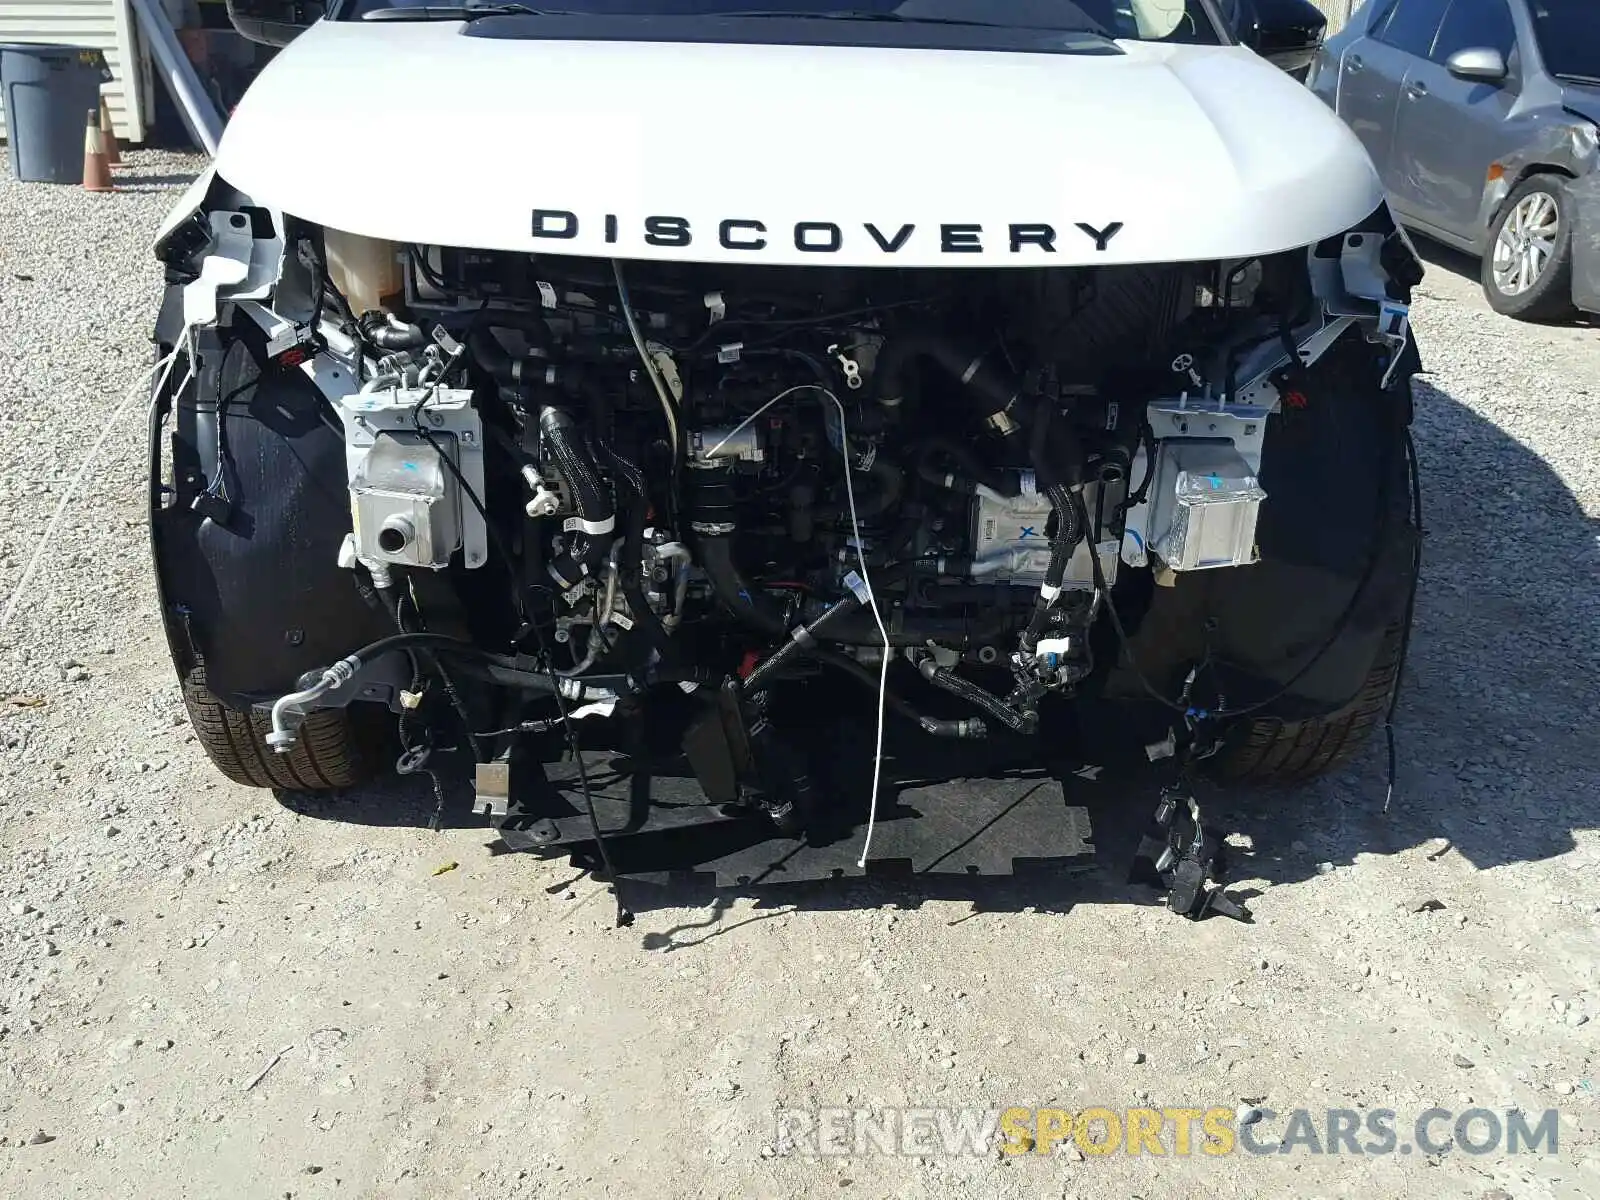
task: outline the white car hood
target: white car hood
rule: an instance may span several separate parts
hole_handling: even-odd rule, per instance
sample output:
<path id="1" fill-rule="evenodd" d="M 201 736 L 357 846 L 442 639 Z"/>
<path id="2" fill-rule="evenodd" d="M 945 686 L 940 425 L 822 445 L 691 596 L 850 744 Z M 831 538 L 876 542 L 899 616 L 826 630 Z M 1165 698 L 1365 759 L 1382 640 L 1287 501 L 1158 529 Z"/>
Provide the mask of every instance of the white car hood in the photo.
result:
<path id="1" fill-rule="evenodd" d="M 1295 248 L 1348 229 L 1382 204 L 1382 189 L 1359 142 L 1317 98 L 1246 49 L 1125 43 L 1119 56 L 755 45 L 510 40 L 463 37 L 459 23 L 318 23 L 270 63 L 235 110 L 219 150 L 217 172 L 256 202 L 326 226 L 401 242 L 629 258 L 846 266 L 991 266 L 1086 265 L 1236 258 Z"/>

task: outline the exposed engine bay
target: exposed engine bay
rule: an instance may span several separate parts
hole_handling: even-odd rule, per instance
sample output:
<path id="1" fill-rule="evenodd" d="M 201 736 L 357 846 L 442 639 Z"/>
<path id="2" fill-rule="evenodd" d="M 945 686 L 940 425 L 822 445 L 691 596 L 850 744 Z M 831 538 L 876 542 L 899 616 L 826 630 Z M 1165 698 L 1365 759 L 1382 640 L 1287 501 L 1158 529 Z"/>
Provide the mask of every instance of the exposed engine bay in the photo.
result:
<path id="1" fill-rule="evenodd" d="M 166 242 L 183 308 L 222 314 L 201 344 L 195 401 L 179 408 L 178 456 L 195 459 L 164 507 L 198 526 L 206 587 L 254 605 L 260 592 L 215 565 L 238 554 L 233 447 L 232 396 L 313 389 L 315 437 L 336 431 L 351 519 L 331 563 L 391 620 L 389 635 L 267 690 L 271 666 L 231 669 L 240 651 L 206 632 L 205 600 L 186 601 L 174 656 L 209 663 L 211 685 L 271 713 L 265 744 L 287 754 L 312 714 L 377 699 L 398 715 L 406 763 L 426 762 L 417 721 L 453 727 L 479 762 L 479 793 L 504 808 L 511 747 L 542 735 L 578 754 L 575 726 L 668 725 L 688 770 L 711 802 L 757 810 L 790 836 L 807 830 L 825 803 L 770 716 L 774 700 L 797 682 L 828 675 L 877 700 L 880 763 L 885 712 L 944 742 L 1036 737 L 1053 704 L 1099 694 L 1116 668 L 1187 725 L 1265 710 L 1306 677 L 1365 603 L 1388 519 L 1380 496 L 1374 548 L 1329 636 L 1284 627 L 1292 659 L 1242 698 L 1211 646 L 1176 650 L 1152 683 L 1128 633 L 1187 577 L 1256 572 L 1274 489 L 1262 484 L 1269 421 L 1345 384 L 1314 384 L 1325 355 L 1359 366 L 1376 428 L 1397 447 L 1410 409 L 1386 399 L 1410 349 L 1406 305 L 1416 261 L 1388 218 L 1314 246 L 1240 261 L 1055 269 L 826 269 L 601 260 L 383 243 L 289 222 L 269 229 L 282 258 L 277 283 L 224 303 L 194 262 L 232 229 L 239 258 L 259 251 L 261 217 L 223 211 L 197 215 Z"/>
<path id="2" fill-rule="evenodd" d="M 717 674 L 802 646 L 877 664 L 884 642 L 866 602 L 869 583 L 893 647 L 935 684 L 979 698 L 956 664 L 997 669 L 1010 683 L 950 735 L 975 736 L 989 723 L 1030 730 L 1040 695 L 1075 684 L 1093 669 L 1086 638 L 1098 580 L 1113 584 L 1145 418 L 1138 406 L 1104 398 L 1150 391 L 1172 380 L 1175 336 L 1206 283 L 1179 269 L 1115 272 L 1132 319 L 1108 323 L 1103 299 L 1077 294 L 1087 281 L 1052 273 L 947 277 L 858 272 L 797 279 L 795 272 L 691 268 L 630 269 L 631 330 L 614 280 L 583 260 L 523 262 L 448 252 L 430 266 L 417 252 L 409 323 L 369 322 L 369 335 L 393 344 L 359 394 L 340 400 L 350 437 L 358 561 L 442 570 L 462 550 L 469 568 L 485 549 L 484 519 L 464 489 L 423 441 L 449 439 L 454 463 L 479 472 L 474 444 L 521 484 L 518 526 L 499 533 L 520 548 L 517 585 L 548 608 L 563 675 L 636 669 L 678 636 Z M 1219 444 L 1206 465 L 1227 476 L 1238 561 L 1249 562 L 1257 489 L 1245 461 Z M 423 330 L 443 327 L 451 312 L 470 312 L 467 332 L 447 350 Z M 406 427 L 415 407 L 437 432 Z M 360 423 L 388 414 L 372 441 Z"/>
<path id="3" fill-rule="evenodd" d="M 478 567 L 489 561 L 483 478 L 490 463 L 487 522 L 515 558 L 512 587 L 552 630 L 559 675 L 619 674 L 671 659 L 762 682 L 797 656 L 878 665 L 884 642 L 867 598 L 875 600 L 892 648 L 930 683 L 973 701 L 971 720 L 925 723 L 930 732 L 972 738 L 995 726 L 1030 733 L 1043 695 L 1073 688 L 1094 671 L 1088 633 L 1104 590 L 1115 585 L 1121 553 L 1177 571 L 1243 566 L 1253 561 L 1256 513 L 1265 496 L 1253 474 L 1260 441 L 1207 419 L 1208 436 L 1154 443 L 1141 396 L 1172 395 L 1180 410 L 1223 415 L 1237 402 L 1205 381 L 1232 378 L 1252 350 L 1278 357 L 1281 331 L 1257 312 L 1306 310 L 1305 274 L 1294 261 L 1073 272 L 807 272 L 636 264 L 614 275 L 599 263 L 412 248 L 407 317 L 364 315 L 362 339 L 382 352 L 361 391 L 338 399 L 350 446 L 354 559 L 376 569 Z"/>

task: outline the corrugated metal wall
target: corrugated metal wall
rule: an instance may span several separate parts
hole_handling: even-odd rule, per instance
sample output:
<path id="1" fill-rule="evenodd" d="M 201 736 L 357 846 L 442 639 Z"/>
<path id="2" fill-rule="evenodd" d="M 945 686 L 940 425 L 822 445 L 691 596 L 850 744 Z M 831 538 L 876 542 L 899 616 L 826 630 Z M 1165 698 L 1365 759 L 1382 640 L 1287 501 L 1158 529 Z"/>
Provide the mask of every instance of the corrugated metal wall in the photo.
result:
<path id="1" fill-rule="evenodd" d="M 1360 7 L 1364 0 L 1312 0 L 1315 5 L 1328 16 L 1328 31 L 1330 35 L 1342 28 L 1351 12 Z"/>
<path id="2" fill-rule="evenodd" d="M 0 0 L 0 42 L 45 42 L 71 44 L 102 49 L 115 79 L 104 89 L 119 139 L 143 142 L 146 122 L 138 81 L 143 73 L 136 48 L 136 34 L 126 0 Z M 4 118 L 0 113 L 0 138 L 5 137 Z"/>

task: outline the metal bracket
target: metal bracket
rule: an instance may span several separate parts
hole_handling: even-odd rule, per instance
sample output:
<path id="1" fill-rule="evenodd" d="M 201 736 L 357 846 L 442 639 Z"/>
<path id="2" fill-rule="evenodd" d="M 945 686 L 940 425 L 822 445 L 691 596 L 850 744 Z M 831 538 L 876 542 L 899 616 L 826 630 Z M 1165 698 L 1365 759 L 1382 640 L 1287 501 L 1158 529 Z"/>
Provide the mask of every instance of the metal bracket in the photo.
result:
<path id="1" fill-rule="evenodd" d="M 293 705 L 287 710 L 303 718 L 318 709 L 345 708 L 355 701 L 381 703 L 397 713 L 404 709 L 402 695 L 411 684 L 411 666 L 403 652 L 395 651 L 364 662 L 349 680 L 327 691 L 309 706 Z M 254 707 L 263 712 L 270 712 L 272 702 L 258 702 Z M 309 681 L 314 682 L 322 675 L 318 670 Z"/>

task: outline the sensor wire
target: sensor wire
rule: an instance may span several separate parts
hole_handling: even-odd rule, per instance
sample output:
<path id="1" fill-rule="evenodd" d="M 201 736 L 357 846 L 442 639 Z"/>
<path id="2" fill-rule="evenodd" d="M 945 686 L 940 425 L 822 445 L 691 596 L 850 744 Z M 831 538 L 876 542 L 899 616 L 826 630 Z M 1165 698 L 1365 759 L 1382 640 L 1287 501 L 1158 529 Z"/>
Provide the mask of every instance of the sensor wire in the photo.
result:
<path id="1" fill-rule="evenodd" d="M 142 387 L 158 372 L 163 372 L 152 393 L 152 402 L 161 395 L 180 352 L 187 352 L 188 372 L 177 390 L 182 391 L 195 376 L 195 356 L 192 327 L 185 326 L 180 342 L 136 379 L 108 418 L 100 434 L 65 490 L 39 540 L 0 618 L 0 635 L 4 634 L 14 619 L 35 573 L 54 538 L 67 510 L 120 420 Z"/>
<path id="2" fill-rule="evenodd" d="M 865 869 L 875 829 L 881 783 L 883 748 L 886 714 L 887 675 L 891 656 L 891 644 L 886 625 L 881 613 L 865 559 L 864 543 L 853 485 L 854 468 L 850 460 L 848 423 L 844 406 L 834 392 L 820 384 L 802 384 L 785 390 L 763 404 L 731 430 L 705 457 L 714 459 L 720 450 L 772 407 L 791 396 L 804 392 L 818 392 L 835 406 L 840 419 L 840 442 L 845 465 L 845 481 L 849 513 L 858 553 L 858 568 L 867 598 L 867 602 L 883 642 L 877 701 L 874 765 L 867 830 L 857 867 Z"/>
<path id="3" fill-rule="evenodd" d="M 651 356 L 634 314 L 629 293 L 620 261 L 614 259 L 611 264 L 626 325 L 639 357 L 659 399 L 668 428 L 675 465 L 681 448 L 678 421 L 674 406 L 658 368 Z"/>

